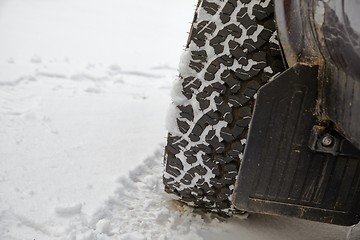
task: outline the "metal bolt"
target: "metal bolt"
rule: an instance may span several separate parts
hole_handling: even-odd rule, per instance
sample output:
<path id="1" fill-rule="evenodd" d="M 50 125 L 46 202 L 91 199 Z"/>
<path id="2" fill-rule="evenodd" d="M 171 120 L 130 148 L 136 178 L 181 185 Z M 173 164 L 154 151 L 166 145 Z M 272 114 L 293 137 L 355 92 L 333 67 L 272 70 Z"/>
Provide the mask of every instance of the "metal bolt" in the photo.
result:
<path id="1" fill-rule="evenodd" d="M 332 145 L 334 141 L 334 138 L 332 136 L 328 135 L 327 135 L 323 137 L 321 141 L 321 143 L 324 147 L 328 147 Z"/>

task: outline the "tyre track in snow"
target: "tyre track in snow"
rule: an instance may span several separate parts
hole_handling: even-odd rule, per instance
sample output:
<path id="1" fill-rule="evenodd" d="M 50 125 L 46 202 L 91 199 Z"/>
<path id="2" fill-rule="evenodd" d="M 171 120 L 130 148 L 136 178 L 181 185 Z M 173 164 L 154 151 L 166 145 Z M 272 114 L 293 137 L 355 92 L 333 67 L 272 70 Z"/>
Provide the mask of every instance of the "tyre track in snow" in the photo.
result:
<path id="1" fill-rule="evenodd" d="M 102 208 L 93 216 L 88 225 L 82 225 L 79 230 L 70 232 L 68 236 L 87 236 L 91 239 L 177 239 L 202 239 L 197 231 L 204 222 L 200 219 L 194 216 L 191 209 L 187 207 L 175 204 L 163 191 L 163 186 L 161 182 L 162 167 L 158 160 L 162 158 L 162 151 L 157 151 L 153 156 L 148 158 L 138 167 L 134 170 L 130 172 L 128 177 L 123 177 L 118 180 L 119 184 L 115 194 L 110 197 Z"/>

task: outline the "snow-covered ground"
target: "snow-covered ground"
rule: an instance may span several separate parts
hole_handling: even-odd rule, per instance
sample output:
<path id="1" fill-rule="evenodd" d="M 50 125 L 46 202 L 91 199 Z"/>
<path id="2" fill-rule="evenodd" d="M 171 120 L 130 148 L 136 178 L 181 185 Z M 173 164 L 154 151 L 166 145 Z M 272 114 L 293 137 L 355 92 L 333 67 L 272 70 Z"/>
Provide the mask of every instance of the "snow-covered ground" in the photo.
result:
<path id="1" fill-rule="evenodd" d="M 165 121 L 172 82 L 176 78 L 178 61 L 186 40 L 196 0 L 161 0 L 145 1 L 101 0 L 1 0 L 0 8 L 0 240 L 38 240 L 67 239 L 76 240 L 115 239 L 127 240 L 148 239 L 240 239 L 244 240 L 269 239 L 345 239 L 347 228 L 277 217 L 254 215 L 245 220 L 239 218 L 221 219 L 213 215 L 196 213 L 190 208 L 180 205 L 164 193 L 161 181 L 162 171 L 162 151 L 166 136 Z"/>

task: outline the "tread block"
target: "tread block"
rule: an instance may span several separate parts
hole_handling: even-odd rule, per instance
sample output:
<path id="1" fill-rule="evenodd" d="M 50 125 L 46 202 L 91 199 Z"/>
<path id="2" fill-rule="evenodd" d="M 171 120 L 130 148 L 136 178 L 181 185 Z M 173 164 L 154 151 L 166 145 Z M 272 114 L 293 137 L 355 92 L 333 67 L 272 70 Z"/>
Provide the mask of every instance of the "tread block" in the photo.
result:
<path id="1" fill-rule="evenodd" d="M 212 15 L 215 15 L 219 9 L 221 7 L 215 3 L 206 1 L 207 0 L 203 0 L 202 5 L 202 6 L 206 12 Z"/>

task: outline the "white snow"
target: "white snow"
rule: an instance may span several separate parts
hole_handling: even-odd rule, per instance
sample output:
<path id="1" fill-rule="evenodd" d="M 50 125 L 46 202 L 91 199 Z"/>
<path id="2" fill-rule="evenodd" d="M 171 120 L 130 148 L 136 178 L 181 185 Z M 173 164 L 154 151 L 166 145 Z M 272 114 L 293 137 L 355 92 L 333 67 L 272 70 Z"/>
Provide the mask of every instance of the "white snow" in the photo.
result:
<path id="1" fill-rule="evenodd" d="M 165 120 L 170 98 L 171 85 L 177 74 L 177 67 L 192 19 L 195 0 L 164 0 L 142 1 L 106 0 L 67 0 L 57 1 L 35 0 L 2 0 L 0 4 L 0 214 L 0 240 L 16 240 L 31 239 L 42 240 L 149 239 L 252 239 L 341 239 L 346 236 L 346 228 L 278 217 L 255 215 L 246 220 L 234 218 L 224 220 L 209 214 L 202 214 L 178 203 L 163 191 L 162 178 L 163 147 L 166 139 Z"/>

